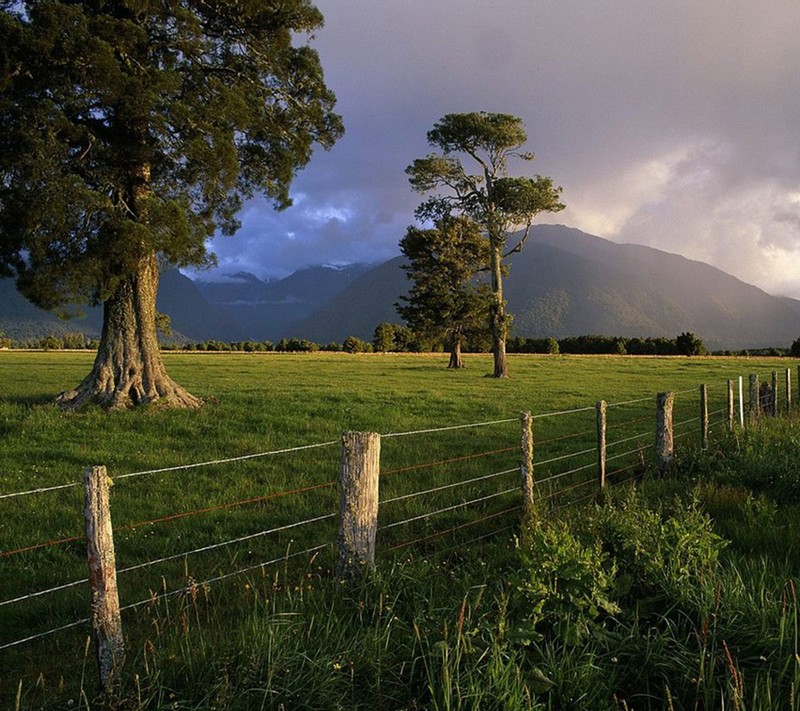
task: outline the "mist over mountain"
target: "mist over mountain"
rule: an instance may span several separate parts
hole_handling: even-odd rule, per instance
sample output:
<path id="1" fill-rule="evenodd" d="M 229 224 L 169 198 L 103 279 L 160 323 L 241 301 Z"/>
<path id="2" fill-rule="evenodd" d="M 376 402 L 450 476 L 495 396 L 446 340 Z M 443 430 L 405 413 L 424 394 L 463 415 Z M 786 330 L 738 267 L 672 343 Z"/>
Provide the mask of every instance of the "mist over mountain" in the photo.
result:
<path id="1" fill-rule="evenodd" d="M 635 337 L 675 336 L 684 331 L 694 331 L 712 350 L 787 346 L 800 335 L 800 300 L 770 295 L 711 266 L 650 247 L 616 243 L 561 225 L 534 226 L 524 250 L 509 260 L 510 272 L 504 283 L 509 310 L 514 316 L 511 334 L 528 337 L 561 337 L 592 334 Z M 285 337 L 306 338 L 322 344 L 342 340 L 351 334 L 370 341 L 376 325 L 383 321 L 400 323 L 394 305 L 409 288 L 402 255 L 376 266 L 361 265 L 308 267 L 278 281 L 264 281 L 249 273 L 216 273 L 192 280 L 174 269 L 162 274 L 157 308 L 171 317 L 173 330 L 193 340 L 278 340 Z M 74 330 L 99 335 L 102 314 L 98 308 L 87 309 L 83 318 L 66 322 L 33 306 L 17 293 L 10 280 L 0 280 L 0 329 L 16 339 Z"/>
<path id="2" fill-rule="evenodd" d="M 512 334 L 528 337 L 561 337 L 590 334 L 622 336 L 674 336 L 684 331 L 694 331 L 712 349 L 787 346 L 800 335 L 800 301 L 771 295 L 709 265 L 649 247 L 616 243 L 561 225 L 535 225 L 522 252 L 509 259 L 510 272 L 504 283 L 509 312 L 513 314 Z M 370 339 L 375 325 L 381 321 L 399 322 L 393 304 L 409 289 L 400 256 L 364 274 L 323 308 L 294 326 L 295 335 L 323 342 L 350 334 Z"/>

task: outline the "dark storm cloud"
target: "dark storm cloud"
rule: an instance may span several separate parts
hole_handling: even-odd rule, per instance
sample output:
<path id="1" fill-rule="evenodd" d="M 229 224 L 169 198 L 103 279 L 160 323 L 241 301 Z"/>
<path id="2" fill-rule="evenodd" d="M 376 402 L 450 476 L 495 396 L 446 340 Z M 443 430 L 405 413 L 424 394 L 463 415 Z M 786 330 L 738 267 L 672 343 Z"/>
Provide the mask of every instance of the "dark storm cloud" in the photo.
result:
<path id="1" fill-rule="evenodd" d="M 529 148 L 538 154 L 531 170 L 549 175 L 563 187 L 568 209 L 554 219 L 610 239 L 646 244 L 708 261 L 752 283 L 800 296 L 800 154 L 798 140 L 800 114 L 800 4 L 795 0 L 754 3 L 735 0 L 652 0 L 557 1 L 401 0 L 389 3 L 360 0 L 318 0 L 327 24 L 312 42 L 321 55 L 329 85 L 337 94 L 348 133 L 330 153 L 318 152 L 295 182 L 296 206 L 279 214 L 255 200 L 243 215 L 243 230 L 233 239 L 213 242 L 222 263 L 263 274 L 284 274 L 307 264 L 381 260 L 393 255 L 420 199 L 410 191 L 403 168 L 428 151 L 424 134 L 444 113 L 475 110 L 502 111 L 522 116 L 529 131 Z"/>

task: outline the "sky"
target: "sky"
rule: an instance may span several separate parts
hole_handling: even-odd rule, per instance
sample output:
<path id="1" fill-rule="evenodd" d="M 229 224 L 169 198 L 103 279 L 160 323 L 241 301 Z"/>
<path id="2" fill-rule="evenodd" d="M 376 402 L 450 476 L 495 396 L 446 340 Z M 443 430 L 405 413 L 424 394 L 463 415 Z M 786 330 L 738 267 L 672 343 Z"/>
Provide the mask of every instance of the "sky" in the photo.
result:
<path id="1" fill-rule="evenodd" d="M 281 277 L 307 265 L 380 262 L 399 254 L 398 244 L 423 197 L 411 191 L 404 170 L 414 159 L 430 152 L 425 133 L 446 113 L 477 111 L 510 113 L 523 118 L 535 160 L 514 174 L 548 174 L 562 189 L 567 209 L 555 215 L 541 214 L 536 222 L 564 224 L 618 242 L 642 244 L 701 260 L 774 294 L 800 296 L 800 0 L 506 0 L 316 0 L 326 23 L 313 37 L 347 134 L 328 152 L 319 149 L 293 183 L 294 206 L 278 214 L 263 199 L 248 201 L 241 215 L 242 228 L 233 238 L 215 238 L 211 245 L 225 271 L 244 269 L 263 277 Z"/>

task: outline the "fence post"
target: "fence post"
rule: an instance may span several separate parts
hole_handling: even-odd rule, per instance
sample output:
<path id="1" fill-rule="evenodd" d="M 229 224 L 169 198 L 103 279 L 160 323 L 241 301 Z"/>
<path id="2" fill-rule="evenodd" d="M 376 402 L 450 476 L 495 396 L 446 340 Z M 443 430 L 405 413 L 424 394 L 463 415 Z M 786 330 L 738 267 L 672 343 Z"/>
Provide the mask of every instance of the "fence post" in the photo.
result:
<path id="1" fill-rule="evenodd" d="M 738 392 L 739 414 L 739 425 L 741 429 L 744 429 L 745 423 L 744 410 L 743 387 L 743 377 L 738 375 Z"/>
<path id="2" fill-rule="evenodd" d="M 700 410 L 701 432 L 701 450 L 707 450 L 708 446 L 709 426 L 708 401 L 708 393 L 706 384 L 702 384 L 700 387 Z"/>
<path id="3" fill-rule="evenodd" d="M 380 460 L 380 434 L 371 432 L 345 432 L 342 436 L 340 463 L 339 490 L 340 494 L 340 522 L 338 536 L 338 557 L 337 574 L 340 579 L 350 580 L 361 575 L 364 570 L 374 568 L 378 507 L 378 491 Z"/>
<path id="4" fill-rule="evenodd" d="M 760 412 L 760 401 L 759 382 L 757 374 L 749 374 L 749 419 L 752 421 L 758 419 Z"/>
<path id="5" fill-rule="evenodd" d="M 727 384 L 728 387 L 727 392 L 727 401 L 728 423 L 728 428 L 731 432 L 734 427 L 734 383 L 732 379 L 728 379 Z"/>
<path id="6" fill-rule="evenodd" d="M 534 445 L 533 434 L 533 420 L 531 412 L 525 411 L 521 413 L 521 485 L 523 501 L 523 514 L 527 517 L 533 512 L 534 498 L 533 459 L 533 449 Z"/>
<path id="7" fill-rule="evenodd" d="M 791 372 L 791 368 L 787 368 L 785 374 L 785 401 L 786 399 L 785 407 L 786 413 L 790 414 L 792 410 L 792 391 Z"/>
<path id="8" fill-rule="evenodd" d="M 778 413 L 778 374 L 775 369 L 772 373 L 772 387 L 770 407 L 772 416 L 776 417 Z"/>
<path id="9" fill-rule="evenodd" d="M 108 692 L 116 684 L 124 662 L 124 643 L 116 575 L 115 556 L 111 518 L 109 492 L 111 481 L 104 466 L 93 466 L 84 469 L 85 503 L 84 510 L 86 529 L 88 562 L 92 604 L 92 632 L 96 648 L 100 683 L 103 690 Z"/>
<path id="10" fill-rule="evenodd" d="M 607 444 L 607 404 L 604 399 L 596 403 L 597 429 L 598 474 L 598 480 L 599 488 L 602 492 L 606 485 Z"/>
<path id="11" fill-rule="evenodd" d="M 656 430 L 656 459 L 659 473 L 663 474 L 673 459 L 674 449 L 673 426 L 673 415 L 674 393 L 670 392 L 662 392 L 657 395 Z"/>

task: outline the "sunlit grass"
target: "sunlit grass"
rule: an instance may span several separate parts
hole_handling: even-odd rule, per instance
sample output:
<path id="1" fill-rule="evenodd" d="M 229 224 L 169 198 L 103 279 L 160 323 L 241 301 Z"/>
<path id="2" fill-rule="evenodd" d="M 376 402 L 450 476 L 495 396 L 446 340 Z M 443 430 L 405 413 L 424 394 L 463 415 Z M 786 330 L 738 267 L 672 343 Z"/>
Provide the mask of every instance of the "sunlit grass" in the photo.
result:
<path id="1" fill-rule="evenodd" d="M 519 356 L 511 358 L 512 378 L 502 382 L 485 377 L 491 366 L 487 356 L 468 356 L 466 371 L 447 371 L 445 356 L 380 355 L 166 354 L 170 374 L 208 402 L 199 412 L 149 410 L 106 414 L 93 409 L 67 414 L 47 403 L 57 393 L 78 383 L 91 365 L 90 353 L 0 353 L 0 493 L 80 481 L 85 465 L 105 464 L 116 483 L 112 492 L 118 569 L 337 511 L 338 435 L 350 429 L 391 433 L 505 419 L 513 421 L 479 428 L 384 439 L 382 444 L 383 500 L 518 467 L 519 411 L 530 410 L 536 415 L 573 409 L 581 412 L 533 421 L 538 463 L 594 446 L 595 401 L 646 400 L 609 409 L 609 441 L 641 435 L 608 454 L 652 445 L 655 393 L 662 390 L 689 391 L 677 396 L 676 422 L 697 418 L 700 382 L 709 384 L 714 442 L 724 434 L 725 379 L 757 371 L 762 379 L 793 364 L 786 360 Z M 185 587 L 187 579 L 202 581 L 335 540 L 335 520 L 329 520 L 119 575 L 122 605 Z M 386 563 L 405 555 L 432 554 L 515 523 L 519 514 L 479 521 L 519 502 L 514 494 L 379 532 L 378 555 Z M 4 551 L 83 534 L 82 490 L 74 489 L 0 501 L 0 547 Z M 79 579 L 87 575 L 83 543 L 79 540 L 4 558 L 0 570 L 0 600 Z M 82 628 L 0 653 L 1 685 L 44 671 L 49 690 L 62 673 L 74 681 L 86 629 Z M 85 585 L 43 598 L 0 608 L 0 643 L 88 616 Z M 291 586 L 290 568 L 302 558 L 213 585 L 207 592 L 214 604 L 204 612 L 223 631 L 241 613 L 248 615 L 254 587 Z M 381 512 L 380 527 L 516 486 L 517 475 L 511 474 L 386 505 Z M 124 479 L 131 473 L 325 442 L 335 443 L 320 449 Z M 590 468 L 560 484 L 594 477 L 594 453 L 534 470 L 537 480 L 579 465 Z M 125 612 L 126 629 L 138 650 L 154 622 L 145 610 Z M 526 685 L 510 672 L 509 659 L 492 653 L 484 660 L 498 677 L 522 689 Z M 312 557 L 314 579 L 326 580 L 334 557 L 327 549 Z M 690 451 L 700 441 L 696 423 L 689 422 L 677 445 Z M 216 510 L 155 524 L 147 521 L 205 509 Z M 169 610 L 182 604 L 178 595 L 159 603 Z M 281 492 L 320 485 L 312 491 L 278 497 Z M 196 634 L 215 640 L 215 632 L 193 625 Z M 206 645 L 206 654 L 214 655 L 216 640 Z M 345 639 L 353 629 L 336 632 Z"/>

